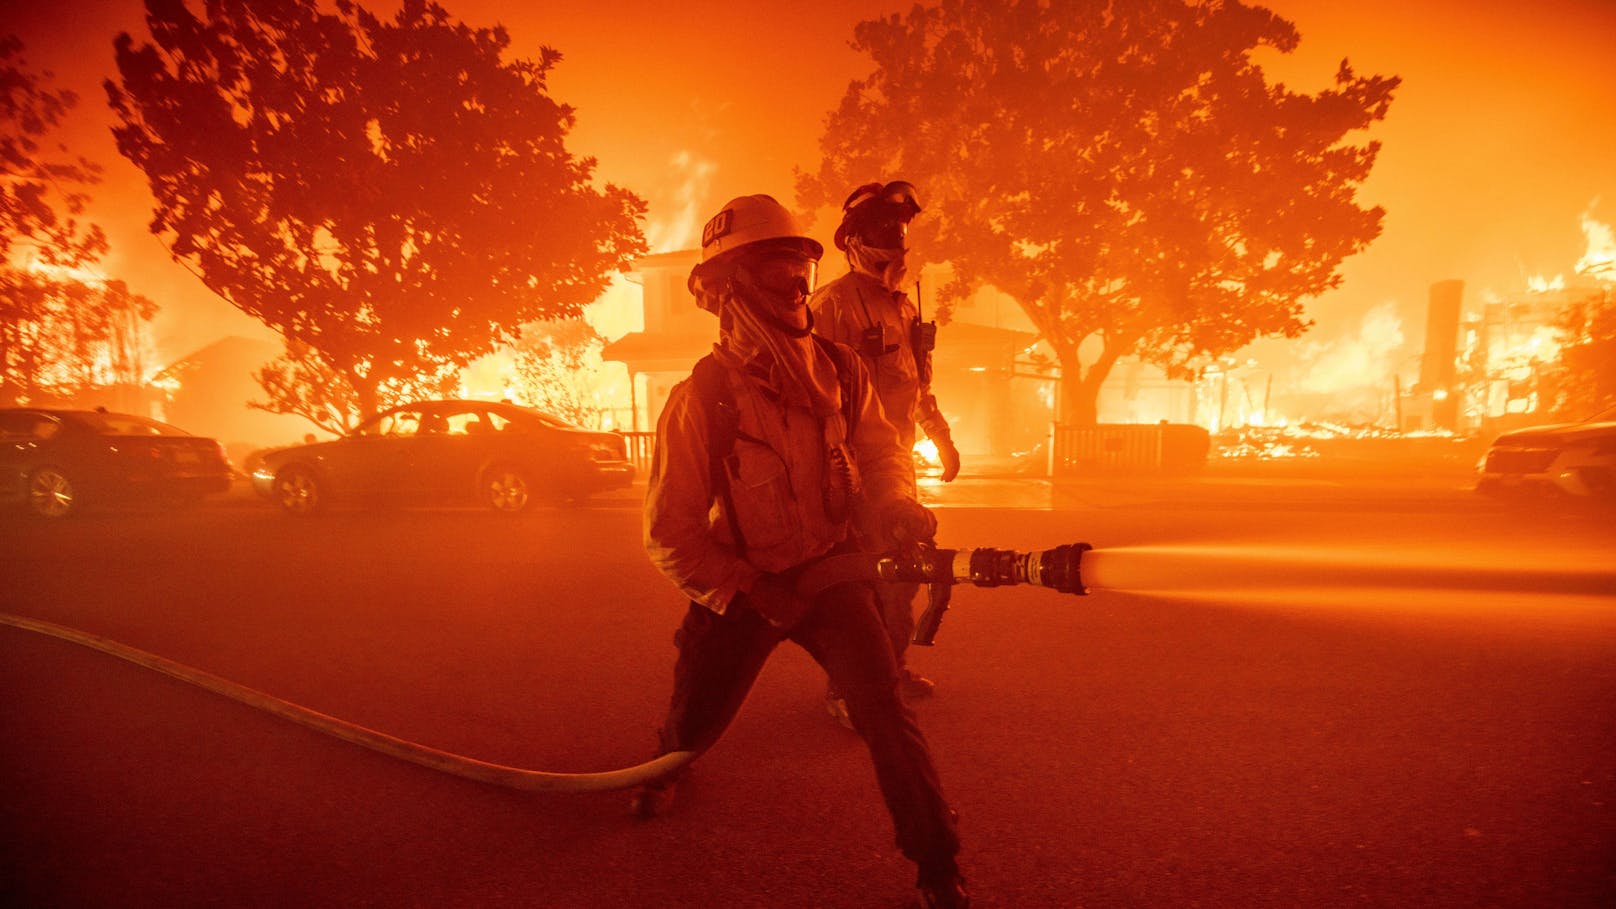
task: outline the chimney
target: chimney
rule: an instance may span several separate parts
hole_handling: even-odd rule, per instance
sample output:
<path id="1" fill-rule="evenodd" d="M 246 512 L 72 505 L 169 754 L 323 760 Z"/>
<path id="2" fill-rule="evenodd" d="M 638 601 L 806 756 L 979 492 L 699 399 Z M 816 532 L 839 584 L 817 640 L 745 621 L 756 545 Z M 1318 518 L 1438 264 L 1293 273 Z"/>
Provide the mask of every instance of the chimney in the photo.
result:
<path id="1" fill-rule="evenodd" d="M 1445 280 L 1430 285 L 1425 347 L 1421 363 L 1420 380 L 1421 389 L 1433 397 L 1432 422 L 1437 427 L 1452 430 L 1457 426 L 1459 395 L 1456 385 L 1459 320 L 1463 289 L 1463 280 Z"/>

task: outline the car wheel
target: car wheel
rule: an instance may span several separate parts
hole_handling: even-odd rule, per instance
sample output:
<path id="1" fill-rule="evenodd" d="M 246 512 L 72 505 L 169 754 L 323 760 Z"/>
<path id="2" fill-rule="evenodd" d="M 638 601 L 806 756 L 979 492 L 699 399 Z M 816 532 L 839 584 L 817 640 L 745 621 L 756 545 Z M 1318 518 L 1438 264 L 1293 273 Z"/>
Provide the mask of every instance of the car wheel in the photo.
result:
<path id="1" fill-rule="evenodd" d="M 80 503 L 73 480 L 61 469 L 50 465 L 36 469 L 29 475 L 27 504 L 32 513 L 41 517 L 59 519 L 74 513 Z"/>
<path id="2" fill-rule="evenodd" d="M 322 510 L 325 505 L 325 492 L 320 481 L 309 468 L 294 465 L 282 469 L 275 477 L 272 498 L 283 511 L 296 515 L 310 515 Z"/>
<path id="3" fill-rule="evenodd" d="M 480 497 L 483 503 L 494 510 L 506 513 L 518 513 L 526 509 L 531 501 L 534 493 L 527 471 L 508 465 L 496 465 L 485 471 L 480 487 Z"/>

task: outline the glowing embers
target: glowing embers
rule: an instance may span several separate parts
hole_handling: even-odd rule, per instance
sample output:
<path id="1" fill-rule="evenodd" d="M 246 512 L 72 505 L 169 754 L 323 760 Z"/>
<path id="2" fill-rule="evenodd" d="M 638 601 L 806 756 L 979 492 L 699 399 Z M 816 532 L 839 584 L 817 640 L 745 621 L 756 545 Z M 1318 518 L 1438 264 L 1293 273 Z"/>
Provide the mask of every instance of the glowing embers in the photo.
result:
<path id="1" fill-rule="evenodd" d="M 918 482 L 941 482 L 936 479 L 941 472 L 942 467 L 936 444 L 928 438 L 921 437 L 915 442 L 912 449 L 916 474 Z"/>

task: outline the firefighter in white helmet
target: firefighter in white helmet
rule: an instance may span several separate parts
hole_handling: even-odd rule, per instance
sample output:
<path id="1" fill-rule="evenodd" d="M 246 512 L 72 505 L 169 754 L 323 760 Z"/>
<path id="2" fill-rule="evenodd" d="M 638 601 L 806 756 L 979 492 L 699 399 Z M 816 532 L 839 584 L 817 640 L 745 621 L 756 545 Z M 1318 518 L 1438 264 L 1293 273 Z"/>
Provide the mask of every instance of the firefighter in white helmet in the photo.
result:
<path id="1" fill-rule="evenodd" d="M 884 528 L 884 547 L 933 536 L 936 520 L 913 496 L 908 459 L 857 355 L 811 334 L 808 301 L 822 247 L 803 233 L 794 217 L 769 195 L 734 198 L 704 227 L 701 263 L 692 270 L 689 285 L 700 306 L 719 316 L 719 341 L 688 378 L 673 389 L 660 418 L 645 507 L 645 540 L 652 561 L 691 601 L 678 634 L 673 697 L 658 743 L 662 752 L 706 750 L 734 717 L 771 651 L 788 639 L 810 652 L 845 696 L 851 720 L 867 744 L 902 853 L 917 863 L 923 905 L 961 908 L 969 903 L 955 860 L 958 847 L 953 813 L 943 797 L 925 739 L 899 693 L 897 669 L 870 586 L 860 583 L 838 584 L 807 600 L 793 593 L 796 574 L 825 555 L 853 551 L 867 538 L 853 533 L 854 522 Z M 670 806 L 674 779 L 666 779 L 635 791 L 633 808 L 641 816 L 659 815 Z"/>
<path id="2" fill-rule="evenodd" d="M 817 333 L 856 349 L 871 374 L 875 388 L 906 452 L 914 447 L 917 424 L 935 445 L 943 468 L 940 479 L 952 482 L 961 467 L 948 424 L 931 391 L 931 352 L 935 338 L 935 324 L 922 321 L 916 303 L 903 291 L 908 275 L 908 223 L 922 211 L 914 186 L 906 181 L 860 185 L 845 200 L 843 218 L 833 237 L 836 247 L 846 253 L 850 271 L 819 289 L 810 301 Z M 911 698 L 930 696 L 935 683 L 909 668 L 905 655 L 915 627 L 914 604 L 919 587 L 912 583 L 880 584 L 878 595 L 894 655 L 900 669 L 900 692 Z M 826 693 L 826 709 L 846 726 L 846 703 L 832 683 Z M 914 486 L 913 462 L 909 462 L 909 483 Z"/>

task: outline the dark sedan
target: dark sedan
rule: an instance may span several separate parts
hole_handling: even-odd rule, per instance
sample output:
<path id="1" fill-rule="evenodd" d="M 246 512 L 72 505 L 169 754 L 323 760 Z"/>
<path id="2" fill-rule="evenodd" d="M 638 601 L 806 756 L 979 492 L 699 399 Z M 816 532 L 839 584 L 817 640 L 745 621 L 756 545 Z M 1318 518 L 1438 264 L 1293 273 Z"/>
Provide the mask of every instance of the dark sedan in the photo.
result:
<path id="1" fill-rule="evenodd" d="M 341 439 L 269 451 L 261 455 L 252 472 L 254 488 L 290 514 L 317 513 L 334 501 L 364 504 L 477 503 L 501 512 L 522 512 L 534 499 L 571 500 L 631 484 L 634 471 L 622 435 L 580 428 L 538 411 L 505 403 L 453 400 L 412 403 L 381 413 Z"/>
<path id="2" fill-rule="evenodd" d="M 100 411 L 18 408 L 0 409 L 0 470 L 5 478 L 0 495 L 7 506 L 23 505 L 36 516 L 59 519 L 78 512 L 88 503 L 150 499 L 190 502 L 228 490 L 233 473 L 220 443 L 142 416 Z"/>

